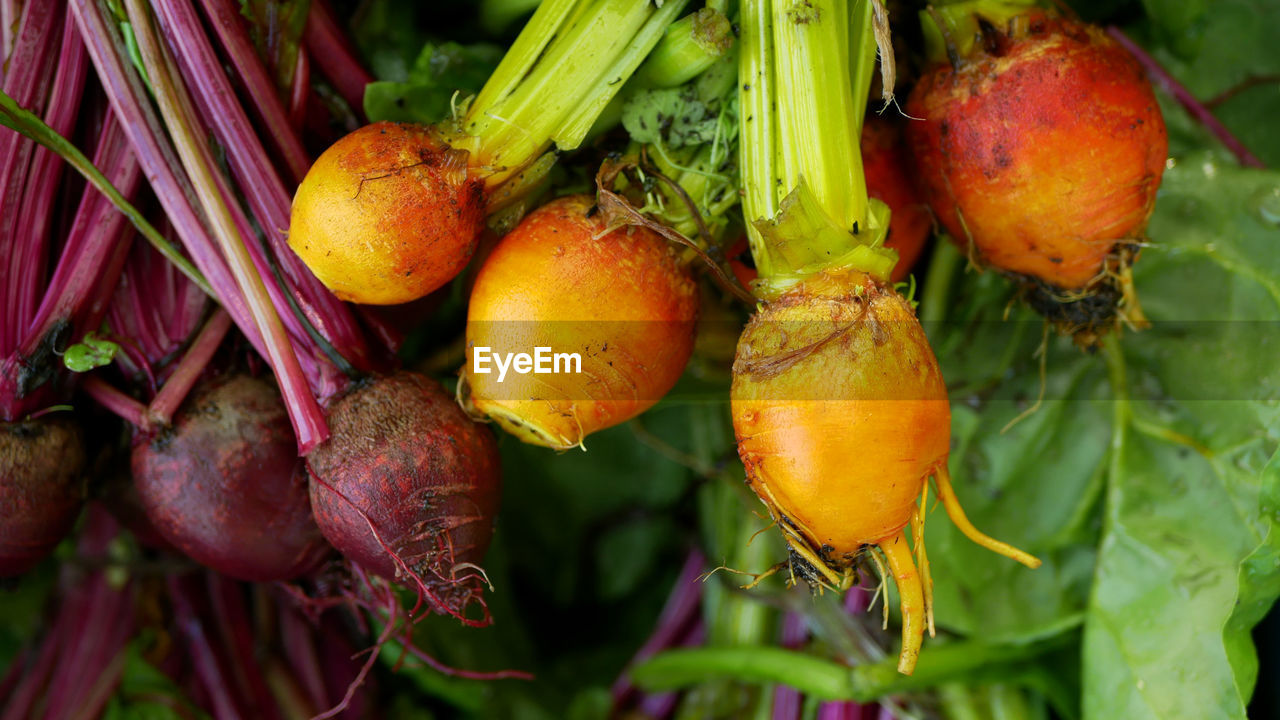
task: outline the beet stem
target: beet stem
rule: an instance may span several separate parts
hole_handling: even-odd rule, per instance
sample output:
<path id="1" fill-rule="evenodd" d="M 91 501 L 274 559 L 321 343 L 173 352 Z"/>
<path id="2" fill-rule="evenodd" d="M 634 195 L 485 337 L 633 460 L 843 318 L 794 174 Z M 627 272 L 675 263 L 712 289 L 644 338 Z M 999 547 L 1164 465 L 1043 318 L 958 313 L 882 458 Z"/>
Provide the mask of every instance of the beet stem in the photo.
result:
<path id="1" fill-rule="evenodd" d="M 351 358 L 366 369 L 368 351 L 356 321 L 348 306 L 337 299 L 305 266 L 294 252 L 286 246 L 284 236 L 290 222 L 290 196 L 264 149 L 233 89 L 212 46 L 204 35 L 199 18 L 188 0 L 154 0 L 158 18 L 182 68 L 205 118 L 226 151 L 234 174 L 266 238 L 267 247 L 259 251 L 266 259 L 257 266 L 279 264 L 284 271 L 280 294 L 287 305 L 300 304 L 302 316 L 295 324 L 311 325 L 345 358 Z M 256 65 L 271 97 L 276 100 L 282 132 L 292 134 L 274 88 L 255 54 L 238 61 L 241 65 Z M 297 341 L 305 344 L 311 334 L 300 335 L 306 328 L 290 327 Z M 313 340 L 308 349 L 313 357 L 321 356 L 323 352 Z M 246 39 L 242 51 L 253 53 Z M 283 310 L 282 303 L 273 296 L 277 308 Z"/>
<path id="2" fill-rule="evenodd" d="M 113 268 L 110 261 L 118 244 L 122 243 L 121 233 L 125 219 L 93 186 L 85 188 L 69 231 L 62 255 L 29 330 L 21 345 L 20 354 L 29 357 L 56 324 L 76 318 L 85 304 L 103 285 L 114 286 L 121 268 Z M 103 123 L 93 161 L 109 182 L 125 196 L 132 194 L 140 180 L 139 166 L 128 147 L 118 123 L 112 115 L 108 115 Z M 102 318 L 99 314 L 76 323 L 84 331 L 95 329 Z M 76 35 L 76 43 L 81 44 L 75 26 L 68 26 Z"/>
<path id="3" fill-rule="evenodd" d="M 13 238 L 35 252 L 35 256 L 26 258 L 34 261 L 17 268 L 19 285 L 16 299 L 18 316 L 24 319 L 34 317 L 41 301 L 41 288 L 47 279 L 48 246 L 52 239 L 51 224 L 55 196 L 64 167 L 58 155 L 47 148 L 38 147 L 34 151 L 28 171 L 24 195 Z M 74 126 L 80 107 L 85 81 L 87 58 L 74 25 L 66 21 L 65 12 L 60 13 L 61 46 L 56 59 L 52 86 L 46 107 L 44 122 L 60 135 L 68 135 Z M 16 253 L 11 262 L 18 262 L 23 255 Z"/>
<path id="4" fill-rule="evenodd" d="M 297 125 L 286 108 L 264 64 L 256 53 L 238 8 L 228 0 L 200 0 L 204 12 L 252 101 L 252 107 L 264 126 L 266 136 L 271 139 L 284 161 L 294 184 L 301 182 L 311 164 L 311 160 L 296 129 Z M 298 67 L 304 69 L 295 69 L 295 77 L 301 76 L 305 85 L 307 73 L 302 60 L 304 53 L 299 52 Z M 199 27 L 189 27 L 188 31 L 202 35 Z"/>
<path id="5" fill-rule="evenodd" d="M 169 594 L 174 604 L 175 622 L 184 638 L 202 688 L 206 691 L 213 705 L 213 715 L 216 720 L 239 720 L 240 714 L 204 627 L 179 579 L 171 576 L 168 580 Z"/>
<path id="6" fill-rule="evenodd" d="M 692 622 L 696 621 L 702 597 L 702 588 L 698 578 L 705 565 L 705 558 L 701 552 L 695 549 L 690 552 L 661 611 L 653 632 L 632 657 L 627 668 L 635 667 L 658 652 L 672 646 Z M 615 709 L 624 705 L 638 691 L 625 671 L 614 681 L 611 692 Z"/>
<path id="7" fill-rule="evenodd" d="M 321 72 L 332 84 L 340 95 L 360 118 L 364 118 L 363 103 L 365 88 L 374 79 L 358 60 L 331 8 L 325 0 L 312 0 L 304 32 L 304 44 Z"/>
<path id="8" fill-rule="evenodd" d="M 231 317 L 221 308 L 217 308 L 179 362 L 172 374 L 159 391 L 148 408 L 153 424 L 169 425 L 173 416 L 201 375 L 231 327 Z"/>
<path id="9" fill-rule="evenodd" d="M 160 202 L 195 264 L 208 279 L 208 283 L 197 273 L 186 273 L 227 309 L 242 332 L 263 357 L 267 356 L 262 336 L 253 320 L 244 298 L 237 290 L 235 280 L 204 225 L 203 219 L 193 203 L 193 191 L 187 178 L 179 173 L 180 164 L 168 139 L 168 134 L 150 105 L 149 92 L 126 58 L 126 52 L 114 20 L 106 17 L 101 6 L 92 0 L 72 0 L 72 9 L 108 97 Z M 191 264 L 176 253 L 176 257 L 165 254 L 172 261 L 189 268 Z M 137 225 L 145 220 L 131 216 Z"/>
<path id="10" fill-rule="evenodd" d="M 1202 104 L 1198 100 L 1188 89 L 1162 67 L 1157 60 L 1129 38 L 1117 27 L 1113 25 L 1106 28 L 1107 34 L 1128 50 L 1144 68 L 1157 85 L 1172 96 L 1194 120 L 1201 124 L 1207 131 L 1233 153 L 1241 165 L 1261 169 L 1266 167 L 1264 163 Z"/>
<path id="11" fill-rule="evenodd" d="M 303 47 L 298 54 L 295 69 L 295 77 L 293 82 L 288 113 L 289 124 L 296 130 L 301 128 L 304 122 L 307 103 L 310 93 L 311 63 L 309 53 Z M 301 178 L 295 178 L 295 183 L 300 182 Z"/>
<path id="12" fill-rule="evenodd" d="M 236 282 L 248 305 L 253 321 L 266 341 L 267 357 L 276 375 L 297 436 L 300 453 L 305 454 L 328 437 L 329 432 L 322 413 L 309 387 L 284 326 L 238 232 L 225 198 L 219 192 L 207 146 L 194 135 L 195 121 L 189 98 L 184 91 L 172 62 L 158 40 L 152 20 L 142 0 L 126 0 L 125 4 L 161 113 L 165 117 L 184 167 L 192 178 L 198 199 L 215 231 L 214 237 L 230 266 Z"/>
<path id="13" fill-rule="evenodd" d="M 84 376 L 82 380 L 81 389 L 95 401 L 110 411 L 126 421 L 142 432 L 148 432 L 151 428 L 151 424 L 146 406 L 115 388 L 111 386 L 95 374 L 90 373 Z"/>
<path id="14" fill-rule="evenodd" d="M 15 249 L 0 261 L 0 266 L 9 265 L 6 271 L 0 271 L 0 302 L 4 303 L 5 322 L 0 324 L 0 353 L 7 354 L 18 342 L 19 334 L 31 318 L 20 313 L 27 305 L 18 294 L 26 289 L 25 274 L 38 272 L 44 247 L 43 238 L 17 236 L 17 223 L 21 217 L 28 167 L 36 145 L 20 134 L 0 133 L 0 246 Z M 51 48 L 58 27 L 56 3 L 39 0 L 29 0 L 23 8 L 3 89 L 17 107 L 30 108 L 33 115 L 41 115 L 53 75 L 53 55 Z"/>

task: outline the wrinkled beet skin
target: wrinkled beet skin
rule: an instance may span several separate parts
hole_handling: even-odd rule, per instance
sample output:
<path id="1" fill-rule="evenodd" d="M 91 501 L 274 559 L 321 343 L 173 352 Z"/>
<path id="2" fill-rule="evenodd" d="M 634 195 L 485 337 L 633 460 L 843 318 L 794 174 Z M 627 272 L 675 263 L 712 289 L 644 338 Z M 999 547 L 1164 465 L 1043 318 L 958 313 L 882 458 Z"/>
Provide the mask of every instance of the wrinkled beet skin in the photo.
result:
<path id="1" fill-rule="evenodd" d="M 143 505 L 154 527 L 167 541 L 193 559 L 228 576 L 251 581 L 273 581 L 297 577 L 315 568 L 329 550 L 312 518 L 302 462 L 297 456 L 296 442 L 278 389 L 264 380 L 241 375 L 219 378 L 196 389 L 176 416 L 171 429 L 135 446 L 132 457 L 134 481 Z"/>
<path id="2" fill-rule="evenodd" d="M 80 429 L 68 416 L 58 415 L 25 422 L 0 423 L 0 577 L 14 576 L 27 571 L 48 554 L 69 531 L 77 516 L 83 500 L 82 475 L 87 458 Z"/>
<path id="3" fill-rule="evenodd" d="M 958 70 L 943 62 L 925 73 L 912 91 L 905 107 L 907 116 L 923 119 L 906 123 L 907 137 L 923 194 L 952 238 L 963 247 L 971 237 L 978 262 L 1006 271 L 1032 276 L 1062 290 L 1082 290 L 1098 277 L 1116 242 L 1140 240 L 1151 214 L 1167 156 L 1167 134 L 1152 87 L 1134 57 L 1095 27 L 1034 12 L 1024 35 L 1004 39 L 1000 47 L 964 60 Z"/>
<path id="4" fill-rule="evenodd" d="M 383 541 L 419 576 L 450 612 L 460 613 L 481 590 L 478 581 L 451 582 L 456 563 L 480 563 L 490 541 L 500 494 L 500 474 L 496 443 L 491 431 L 472 422 L 437 382 L 416 374 L 403 372 L 380 378 L 347 394 L 332 405 L 328 416 L 332 437 L 308 456 L 312 504 L 317 522 L 326 538 L 348 558 L 376 574 L 412 585 L 368 527 L 372 523 Z"/>

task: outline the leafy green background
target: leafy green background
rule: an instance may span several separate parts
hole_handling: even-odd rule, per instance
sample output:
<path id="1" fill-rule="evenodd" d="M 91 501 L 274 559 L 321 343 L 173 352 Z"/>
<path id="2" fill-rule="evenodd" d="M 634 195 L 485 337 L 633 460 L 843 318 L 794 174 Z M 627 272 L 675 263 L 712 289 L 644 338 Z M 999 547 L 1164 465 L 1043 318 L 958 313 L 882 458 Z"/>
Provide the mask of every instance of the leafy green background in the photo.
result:
<path id="1" fill-rule="evenodd" d="M 1280 173 L 1239 168 L 1214 139 L 1162 96 L 1174 160 L 1166 174 L 1135 280 L 1153 329 L 1125 335 L 1101 353 L 1085 354 L 1059 338 L 1047 343 L 1042 404 L 1030 414 L 1040 392 L 1041 321 L 1011 303 L 1010 287 L 994 274 L 945 269 L 947 248 L 938 248 L 925 283 L 948 285 L 938 304 L 921 308 L 953 395 L 954 482 L 975 525 L 1043 557 L 1045 566 L 1032 572 L 968 543 L 941 512 L 931 513 L 928 534 L 940 638 L 926 642 L 923 664 L 960 639 L 1019 652 L 1015 666 L 968 667 L 946 676 L 934 699 L 949 717 L 989 717 L 1038 718 L 1049 712 L 1090 720 L 1243 719 L 1259 673 L 1251 632 L 1280 592 Z M 501 438 L 506 485 L 494 548 L 484 564 L 493 582 L 494 627 L 474 631 L 434 617 L 418 630 L 419 644 L 447 663 L 474 670 L 532 669 L 536 681 L 476 682 L 445 677 L 412 661 L 380 678 L 396 717 L 593 718 L 608 713 L 608 688 L 650 631 L 690 547 L 701 546 L 712 563 L 759 571 L 783 556 L 774 532 L 746 542 L 764 523 L 742 483 L 728 424 L 726 360 L 723 349 L 701 355 L 679 389 L 640 422 L 591 436 L 586 453 L 554 454 Z M 1199 98 L 1210 99 L 1255 77 L 1280 73 L 1275 28 L 1280 26 L 1280 3 L 1263 0 L 1096 0 L 1072 4 L 1091 20 L 1119 23 Z M 429 20 L 416 3 L 376 0 L 364 4 L 354 32 L 379 78 L 365 99 L 370 117 L 420 120 L 442 118 L 456 88 L 478 88 L 506 38 L 486 35 L 466 9 Z M 856 638 L 866 637 L 892 651 L 892 635 L 877 632 L 877 619 L 851 619 L 826 599 L 815 602 L 770 584 L 746 596 L 722 573 L 703 585 L 707 645 L 749 652 L 776 644 L 781 606 L 805 612 L 814 638 L 802 651 L 817 659 L 848 661 Z M 1280 168 L 1280 83 L 1252 85 L 1214 107 L 1217 114 L 1264 162 Z M 685 717 L 739 717 L 769 705 L 768 667 L 751 683 L 688 675 Z M 0 592 L 0 660 L 30 636 L 52 584 L 51 564 L 10 592 Z M 130 655 L 126 686 L 144 690 L 160 679 L 138 658 Z M 119 717 L 148 717 L 124 693 L 112 707 Z M 458 327 L 460 306 L 432 323 L 432 333 Z M 717 321 L 732 331 L 742 315 L 717 311 Z M 428 28 L 458 28 L 446 37 L 429 37 Z"/>

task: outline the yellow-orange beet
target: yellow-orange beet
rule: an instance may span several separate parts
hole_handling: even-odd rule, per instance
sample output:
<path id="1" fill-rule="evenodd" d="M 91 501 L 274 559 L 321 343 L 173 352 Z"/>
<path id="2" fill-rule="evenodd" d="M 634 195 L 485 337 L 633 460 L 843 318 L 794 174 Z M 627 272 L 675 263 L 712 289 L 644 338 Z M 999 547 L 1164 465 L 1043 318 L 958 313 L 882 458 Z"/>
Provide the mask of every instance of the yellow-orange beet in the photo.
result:
<path id="1" fill-rule="evenodd" d="M 950 410 L 945 386 L 932 350 L 909 304 L 899 295 L 861 272 L 846 270 L 815 275 L 757 311 L 741 336 L 733 369 L 732 402 L 733 423 L 748 482 L 777 521 L 794 553 L 792 571 L 810 582 L 843 588 L 853 581 L 852 569 L 871 546 L 879 546 L 902 595 L 903 647 L 899 670 L 912 672 L 925 625 L 931 626 L 928 565 L 924 554 L 922 497 L 929 476 L 935 476 L 943 504 L 959 528 L 978 543 L 1033 566 L 1037 560 L 981 534 L 968 523 L 950 488 L 947 464 L 950 446 Z M 904 530 L 910 524 L 915 548 L 908 547 Z"/>
<path id="2" fill-rule="evenodd" d="M 631 419 L 653 405 L 670 390 L 684 370 L 692 351 L 698 307 L 697 285 L 669 242 L 646 228 L 631 226 L 611 230 L 589 195 L 558 198 L 530 214 L 498 244 L 479 271 L 470 299 L 461 394 L 468 408 L 491 419 L 525 442 L 561 449 L 577 446 L 591 433 Z M 535 353 L 538 347 L 548 348 L 550 372 L 520 371 L 513 364 L 501 380 L 496 358 Z M 577 367 L 568 356 L 557 360 L 554 355 L 579 355 Z M 476 357 L 487 372 L 477 372 Z"/>
<path id="3" fill-rule="evenodd" d="M 288 243 L 311 270 L 339 298 L 357 303 L 383 305 L 405 303 L 422 297 L 451 280 L 468 263 L 485 220 L 486 200 L 483 180 L 470 175 L 466 153 L 447 146 L 430 127 L 382 122 L 356 129 L 325 151 L 310 169 L 294 196 Z"/>
<path id="4" fill-rule="evenodd" d="M 921 77 L 904 108 L 908 116 L 922 119 L 907 123 L 907 137 L 923 193 L 947 231 L 977 262 L 1020 276 L 1032 291 L 1031 304 L 1072 333 L 1106 325 L 1117 313 L 1117 301 L 1135 302 L 1126 283 L 1128 266 L 1144 234 L 1167 159 L 1167 135 L 1158 102 L 1141 67 L 1131 55 L 1097 27 L 1032 11 L 1010 23 L 1006 31 L 993 31 L 955 66 L 939 62 Z M 1120 314 L 1140 323 L 1136 308 L 1129 312 Z"/>

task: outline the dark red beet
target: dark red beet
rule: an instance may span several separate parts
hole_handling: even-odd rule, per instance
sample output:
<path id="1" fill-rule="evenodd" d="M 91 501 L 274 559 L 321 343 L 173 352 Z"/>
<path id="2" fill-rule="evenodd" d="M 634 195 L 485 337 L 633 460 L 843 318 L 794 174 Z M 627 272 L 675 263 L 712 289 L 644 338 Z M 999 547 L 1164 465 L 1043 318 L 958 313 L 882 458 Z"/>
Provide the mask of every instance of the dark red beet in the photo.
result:
<path id="1" fill-rule="evenodd" d="M 133 448 L 132 469 L 139 496 L 154 527 L 170 543 L 195 560 L 229 576 L 250 581 L 269 581 L 293 578 L 315 568 L 329 550 L 312 518 L 302 461 L 297 457 L 296 443 L 279 391 L 267 381 L 238 374 L 213 381 L 195 389 L 175 418 L 171 428 Z"/>
<path id="2" fill-rule="evenodd" d="M 332 437 L 308 456 L 314 517 L 326 538 L 348 558 L 368 570 L 426 592 L 435 609 L 462 617 L 470 601 L 479 600 L 483 584 L 474 568 L 487 550 L 499 501 L 500 477 L 496 443 L 490 431 L 473 423 L 438 383 L 416 374 L 403 372 L 377 379 L 348 393 L 330 407 L 329 420 Z M 420 589 L 410 573 L 421 578 Z"/>
<path id="3" fill-rule="evenodd" d="M 77 516 L 83 500 L 82 474 L 86 458 L 83 440 L 79 427 L 66 415 L 61 414 L 30 421 L 0 424 L 0 577 L 14 576 L 27 571 L 51 551 L 70 529 Z"/>

